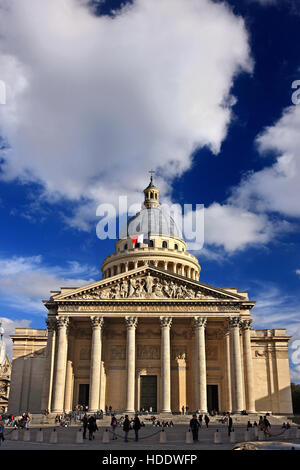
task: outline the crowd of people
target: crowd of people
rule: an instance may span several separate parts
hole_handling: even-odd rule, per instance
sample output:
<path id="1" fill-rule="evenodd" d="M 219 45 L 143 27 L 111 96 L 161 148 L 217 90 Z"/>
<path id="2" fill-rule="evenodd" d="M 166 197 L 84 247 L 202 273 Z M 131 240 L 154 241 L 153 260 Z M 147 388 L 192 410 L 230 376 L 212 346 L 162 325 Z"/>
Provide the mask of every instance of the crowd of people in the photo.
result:
<path id="1" fill-rule="evenodd" d="M 15 416 L 12 414 L 4 414 L 0 415 L 1 424 L 13 427 L 22 429 L 23 428 L 28 428 L 30 424 L 31 420 L 31 417 L 28 411 L 21 414 L 22 415 Z"/>

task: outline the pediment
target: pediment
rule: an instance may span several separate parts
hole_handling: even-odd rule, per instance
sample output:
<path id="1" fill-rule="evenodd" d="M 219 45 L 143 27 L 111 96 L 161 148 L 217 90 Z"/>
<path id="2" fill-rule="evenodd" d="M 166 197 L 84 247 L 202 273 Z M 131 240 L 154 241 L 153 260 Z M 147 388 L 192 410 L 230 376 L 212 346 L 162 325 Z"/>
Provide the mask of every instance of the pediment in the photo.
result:
<path id="1" fill-rule="evenodd" d="M 152 266 L 144 266 L 86 286 L 53 296 L 54 302 L 63 301 L 90 301 L 113 300 L 154 300 L 158 299 L 171 300 L 210 300 L 245 301 L 245 298 L 237 294 L 196 281 L 187 278 Z"/>

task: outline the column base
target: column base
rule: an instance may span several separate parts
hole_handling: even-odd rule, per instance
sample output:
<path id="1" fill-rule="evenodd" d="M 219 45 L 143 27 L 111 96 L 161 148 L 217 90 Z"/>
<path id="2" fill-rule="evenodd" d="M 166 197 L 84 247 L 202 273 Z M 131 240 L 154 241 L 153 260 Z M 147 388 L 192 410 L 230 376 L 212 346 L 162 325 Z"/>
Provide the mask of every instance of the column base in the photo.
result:
<path id="1" fill-rule="evenodd" d="M 160 410 L 159 413 L 162 414 L 172 414 L 172 411 L 170 410 Z"/>

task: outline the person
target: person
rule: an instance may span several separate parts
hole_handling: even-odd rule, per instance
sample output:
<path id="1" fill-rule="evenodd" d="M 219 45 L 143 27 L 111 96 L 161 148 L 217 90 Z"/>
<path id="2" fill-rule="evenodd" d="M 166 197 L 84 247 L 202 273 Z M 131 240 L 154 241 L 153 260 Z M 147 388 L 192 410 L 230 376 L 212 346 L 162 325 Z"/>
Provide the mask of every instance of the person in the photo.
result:
<path id="1" fill-rule="evenodd" d="M 88 419 L 87 414 L 85 414 L 82 419 L 83 427 L 83 439 L 86 439 L 86 432 L 88 424 Z"/>
<path id="2" fill-rule="evenodd" d="M 111 420 L 111 424 L 113 436 L 112 438 L 113 440 L 117 439 L 117 437 L 115 433 L 116 431 L 117 425 L 118 427 L 118 422 L 115 415 L 113 413 Z"/>
<path id="3" fill-rule="evenodd" d="M 133 420 L 133 428 L 135 432 L 135 441 L 138 441 L 138 433 L 141 427 L 141 424 L 137 414 L 135 414 L 135 418 Z"/>
<path id="4" fill-rule="evenodd" d="M 232 431 L 233 421 L 231 416 L 228 412 L 228 435 L 229 437 Z"/>
<path id="5" fill-rule="evenodd" d="M 263 430 L 263 418 L 264 417 L 260 416 L 258 426 L 259 424 L 260 429 Z"/>
<path id="6" fill-rule="evenodd" d="M 208 425 L 210 421 L 210 420 L 207 414 L 206 413 L 204 418 L 206 426 L 208 429 Z"/>
<path id="7" fill-rule="evenodd" d="M 2 443 L 5 440 L 4 435 L 5 430 L 4 425 L 2 420 L 0 420 L 0 447 Z"/>
<path id="8" fill-rule="evenodd" d="M 186 415 L 190 414 L 189 413 L 189 406 L 186 406 Z"/>
<path id="9" fill-rule="evenodd" d="M 130 422 L 128 416 L 129 415 L 125 415 L 125 417 L 123 425 L 123 430 L 125 434 L 124 441 L 127 442 L 128 442 L 128 433 L 130 429 Z"/>
<path id="10" fill-rule="evenodd" d="M 265 434 L 267 434 L 271 435 L 270 429 L 271 427 L 271 425 L 268 419 L 267 420 L 267 416 L 265 416 L 263 420 L 263 429 Z"/>
<path id="11" fill-rule="evenodd" d="M 198 418 L 199 423 L 199 427 L 202 428 L 202 424 L 203 416 L 201 413 Z"/>
<path id="12" fill-rule="evenodd" d="M 190 421 L 190 428 L 192 432 L 193 438 L 193 442 L 197 442 L 198 441 L 198 437 L 199 423 L 197 419 L 197 418 L 196 414 L 193 414 L 193 416 L 191 420 Z"/>
<path id="13" fill-rule="evenodd" d="M 185 411 L 184 404 L 181 409 L 182 411 L 182 415 L 184 415 L 184 409 Z"/>
<path id="14" fill-rule="evenodd" d="M 252 428 L 252 423 L 249 421 L 248 420 L 247 426 L 247 430 L 249 430 L 249 428 Z"/>
<path id="15" fill-rule="evenodd" d="M 110 404 L 109 409 L 109 413 L 111 416 L 112 411 L 112 407 Z"/>
<path id="16" fill-rule="evenodd" d="M 91 440 L 95 438 L 94 434 L 98 429 L 95 417 L 94 416 L 90 416 L 88 419 L 87 428 L 88 426 L 89 434 L 89 440 Z"/>

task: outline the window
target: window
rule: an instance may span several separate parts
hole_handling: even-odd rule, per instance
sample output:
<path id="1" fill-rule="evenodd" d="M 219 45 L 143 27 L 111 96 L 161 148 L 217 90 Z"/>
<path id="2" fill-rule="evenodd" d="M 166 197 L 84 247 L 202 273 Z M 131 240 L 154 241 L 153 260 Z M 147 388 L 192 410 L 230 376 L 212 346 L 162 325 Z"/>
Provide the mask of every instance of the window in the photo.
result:
<path id="1" fill-rule="evenodd" d="M 150 240 L 149 243 L 149 247 L 154 247 L 154 243 L 153 240 Z"/>
<path id="2" fill-rule="evenodd" d="M 125 244 L 124 247 L 125 250 L 129 249 L 128 248 L 128 244 Z"/>
<path id="3" fill-rule="evenodd" d="M 175 251 L 176 250 L 178 250 L 178 245 L 176 243 L 174 246 Z"/>
<path id="4" fill-rule="evenodd" d="M 162 242 L 162 247 L 165 248 L 167 248 L 167 242 L 165 241 Z"/>

